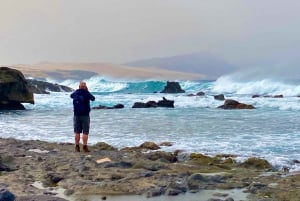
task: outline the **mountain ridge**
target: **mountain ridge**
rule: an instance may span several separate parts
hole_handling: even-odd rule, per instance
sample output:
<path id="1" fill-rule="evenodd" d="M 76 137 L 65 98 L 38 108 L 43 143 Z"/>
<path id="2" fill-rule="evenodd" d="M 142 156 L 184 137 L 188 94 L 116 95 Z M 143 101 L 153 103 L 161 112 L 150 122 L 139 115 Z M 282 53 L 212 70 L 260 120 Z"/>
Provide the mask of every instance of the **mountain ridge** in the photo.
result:
<path id="1" fill-rule="evenodd" d="M 136 67 L 156 67 L 168 70 L 177 71 L 177 72 L 196 73 L 205 74 L 208 78 L 215 79 L 220 76 L 229 73 L 233 72 L 237 68 L 225 60 L 221 58 L 210 53 L 202 52 L 204 53 L 198 53 L 184 54 L 167 57 L 156 57 L 152 58 L 133 61 L 127 62 L 123 64 Z"/>

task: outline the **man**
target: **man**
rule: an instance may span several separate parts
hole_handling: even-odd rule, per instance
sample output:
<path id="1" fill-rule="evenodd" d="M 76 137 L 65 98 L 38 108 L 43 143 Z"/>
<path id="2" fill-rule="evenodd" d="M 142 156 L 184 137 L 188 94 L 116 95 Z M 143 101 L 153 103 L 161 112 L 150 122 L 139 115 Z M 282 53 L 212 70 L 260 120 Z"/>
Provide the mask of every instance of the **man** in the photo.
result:
<path id="1" fill-rule="evenodd" d="M 89 114 L 91 109 L 90 106 L 90 101 L 94 101 L 95 97 L 89 92 L 86 83 L 87 82 L 81 81 L 79 85 L 79 88 L 70 95 L 73 100 L 73 107 L 74 115 L 73 119 L 75 138 L 75 150 L 76 152 L 80 152 L 80 148 L 79 144 L 80 140 L 80 133 L 83 133 L 82 137 L 83 147 L 83 151 L 86 152 L 90 152 L 87 145 L 89 132 L 90 124 L 90 118 Z"/>

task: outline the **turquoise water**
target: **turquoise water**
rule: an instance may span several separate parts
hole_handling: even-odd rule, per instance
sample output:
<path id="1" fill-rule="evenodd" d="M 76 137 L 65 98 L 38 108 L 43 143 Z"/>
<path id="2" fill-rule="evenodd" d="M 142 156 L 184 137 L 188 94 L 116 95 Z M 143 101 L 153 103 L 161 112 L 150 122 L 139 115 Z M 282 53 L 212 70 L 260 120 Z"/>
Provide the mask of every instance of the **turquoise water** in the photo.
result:
<path id="1" fill-rule="evenodd" d="M 161 142 L 166 141 L 172 142 L 174 146 L 162 148 L 167 151 L 172 151 L 179 149 L 189 152 L 199 152 L 211 155 L 225 153 L 238 155 L 239 161 L 251 156 L 261 157 L 268 160 L 279 169 L 288 165 L 293 171 L 300 170 L 299 164 L 294 164 L 292 160 L 300 160 L 300 98 L 296 97 L 300 94 L 300 83 L 274 82 L 270 80 L 249 81 L 245 82 L 235 81 L 229 77 L 223 77 L 215 81 L 190 81 L 180 82 L 181 87 L 187 91 L 183 94 L 166 94 L 156 93 L 164 89 L 165 81 L 133 81 L 109 80 L 99 77 L 93 77 L 87 81 L 90 90 L 96 97 L 96 101 L 92 103 L 92 106 L 102 105 L 111 106 L 118 103 L 124 104 L 125 108 L 116 110 L 91 110 L 91 126 L 89 143 L 93 144 L 102 141 L 120 148 L 127 146 L 135 146 L 147 141 Z M 29 110 L 14 112 L 0 112 L 0 119 L 1 137 L 12 137 L 20 139 L 35 139 L 59 142 L 73 142 L 72 113 L 72 101 L 69 97 L 71 93 L 52 93 L 48 95 L 35 95 L 36 105 L 24 105 Z M 257 108 L 254 110 L 225 110 L 217 109 L 217 106 L 222 105 L 223 101 L 214 100 L 213 95 L 223 93 L 226 98 L 231 98 L 247 104 L 252 104 Z M 175 101 L 175 108 L 151 108 L 141 109 L 131 108 L 134 102 L 146 102 L 150 100 L 160 100 L 163 96 Z M 283 94 L 285 98 L 252 98 L 252 94 L 274 95 Z M 61 83 L 71 87 L 76 88 L 79 82 L 68 80 Z M 187 96 L 187 94 L 196 93 L 202 90 L 206 95 L 202 97 Z"/>

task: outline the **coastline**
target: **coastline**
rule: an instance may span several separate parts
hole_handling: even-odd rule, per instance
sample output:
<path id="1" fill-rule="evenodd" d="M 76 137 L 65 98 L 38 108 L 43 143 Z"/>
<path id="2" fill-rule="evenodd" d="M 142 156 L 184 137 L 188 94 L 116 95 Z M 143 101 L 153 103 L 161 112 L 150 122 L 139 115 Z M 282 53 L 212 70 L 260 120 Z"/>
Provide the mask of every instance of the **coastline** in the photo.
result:
<path id="1" fill-rule="evenodd" d="M 60 189 L 64 194 L 62 200 L 87 200 L 92 201 L 96 199 L 119 200 L 125 200 L 124 195 L 131 199 L 158 201 L 169 198 L 181 200 L 187 199 L 191 200 L 194 195 L 199 199 L 201 193 L 208 195 L 208 199 L 218 197 L 219 201 L 228 199 L 239 200 L 238 194 L 247 195 L 246 200 L 256 200 L 261 199 L 265 201 L 274 200 L 295 200 L 299 199 L 300 177 L 299 172 L 291 173 L 275 170 L 267 161 L 257 158 L 250 158 L 242 163 L 236 163 L 234 155 L 219 155 L 211 158 L 200 153 L 195 153 L 180 156 L 180 150 L 173 153 L 159 151 L 160 146 L 150 142 L 144 143 L 135 147 L 129 147 L 119 150 L 105 143 L 97 143 L 89 148 L 93 151 L 89 153 L 75 153 L 73 143 L 53 143 L 35 140 L 22 141 L 11 138 L 0 138 L 0 165 L 3 169 L 0 173 L 0 188 L 11 192 L 21 201 L 38 196 L 49 197 L 60 196 L 51 190 Z M 40 181 L 44 189 L 38 188 L 35 184 Z M 213 194 L 208 194 L 209 190 Z"/>

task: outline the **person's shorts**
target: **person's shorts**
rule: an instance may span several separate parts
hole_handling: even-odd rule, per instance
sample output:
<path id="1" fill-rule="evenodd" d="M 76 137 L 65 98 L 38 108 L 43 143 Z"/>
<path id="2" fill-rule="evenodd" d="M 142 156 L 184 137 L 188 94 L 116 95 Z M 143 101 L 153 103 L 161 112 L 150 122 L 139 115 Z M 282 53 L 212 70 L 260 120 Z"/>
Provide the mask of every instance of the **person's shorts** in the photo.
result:
<path id="1" fill-rule="evenodd" d="M 74 133 L 78 133 L 89 134 L 90 122 L 90 117 L 88 116 L 75 116 L 73 117 Z"/>

